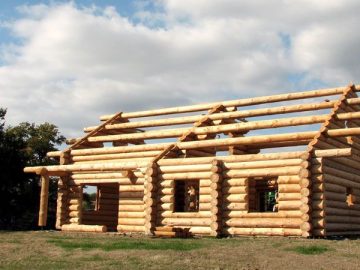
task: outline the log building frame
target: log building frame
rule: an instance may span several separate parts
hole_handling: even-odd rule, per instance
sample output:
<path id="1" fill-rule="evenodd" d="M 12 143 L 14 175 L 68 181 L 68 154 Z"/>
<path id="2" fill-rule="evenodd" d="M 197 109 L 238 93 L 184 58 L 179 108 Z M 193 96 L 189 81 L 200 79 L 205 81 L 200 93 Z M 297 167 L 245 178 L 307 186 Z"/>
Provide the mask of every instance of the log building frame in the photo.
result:
<path id="1" fill-rule="evenodd" d="M 360 90 L 360 85 L 343 87 L 195 105 L 134 112 L 123 112 L 101 116 L 101 125 L 84 128 L 85 136 L 69 140 L 70 146 L 62 151 L 49 152 L 47 156 L 59 159 L 59 166 L 26 167 L 23 171 L 41 175 L 41 192 L 39 216 L 39 226 L 46 225 L 49 180 L 55 177 L 58 181 L 58 194 L 56 228 L 67 231 L 107 231 L 154 233 L 156 227 L 167 226 L 189 228 L 192 234 L 217 236 L 224 235 L 270 235 L 310 237 L 360 234 L 360 98 L 356 95 Z M 84 210 L 82 206 L 83 189 L 85 185 L 97 185 L 97 207 L 92 211 Z M 258 135 L 261 130 L 270 132 Z M 304 149 L 296 152 L 301 145 Z"/>

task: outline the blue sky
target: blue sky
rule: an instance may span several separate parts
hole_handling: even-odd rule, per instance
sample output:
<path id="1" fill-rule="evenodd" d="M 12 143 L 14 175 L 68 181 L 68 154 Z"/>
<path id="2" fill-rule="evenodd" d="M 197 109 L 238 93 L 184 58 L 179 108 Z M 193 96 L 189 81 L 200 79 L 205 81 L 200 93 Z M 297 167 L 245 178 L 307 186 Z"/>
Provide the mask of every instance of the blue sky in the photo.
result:
<path id="1" fill-rule="evenodd" d="M 7 123 L 16 124 L 22 121 L 41 122 L 48 121 L 57 124 L 66 136 L 78 136 L 84 126 L 97 124 L 98 115 L 121 111 L 129 111 L 273 94 L 325 87 L 345 86 L 351 81 L 356 83 L 360 75 L 358 60 L 360 56 L 360 34 L 358 30 L 360 2 L 355 0 L 344 1 L 334 0 L 255 1 L 207 0 L 107 1 L 15 1 L 0 1 L 0 86 L 1 106 L 8 108 Z"/>

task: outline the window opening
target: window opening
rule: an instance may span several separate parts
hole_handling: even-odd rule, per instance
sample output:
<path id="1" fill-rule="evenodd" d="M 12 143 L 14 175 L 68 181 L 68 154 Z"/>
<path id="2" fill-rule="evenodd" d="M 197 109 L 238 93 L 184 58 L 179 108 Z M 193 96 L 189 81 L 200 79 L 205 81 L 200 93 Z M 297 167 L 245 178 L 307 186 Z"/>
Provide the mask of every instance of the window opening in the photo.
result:
<path id="1" fill-rule="evenodd" d="M 199 181 L 192 181 L 176 180 L 175 183 L 175 196 L 174 211 L 177 212 L 198 212 L 199 210 Z"/>
<path id="2" fill-rule="evenodd" d="M 83 190 L 82 203 L 82 207 L 84 211 L 95 211 L 99 210 L 99 190 L 97 186 L 85 185 L 82 190 Z"/>
<path id="3" fill-rule="evenodd" d="M 259 178 L 253 178 L 249 180 L 249 212 L 278 212 L 278 205 L 277 201 L 278 197 L 278 186 L 276 178 L 269 179 Z"/>

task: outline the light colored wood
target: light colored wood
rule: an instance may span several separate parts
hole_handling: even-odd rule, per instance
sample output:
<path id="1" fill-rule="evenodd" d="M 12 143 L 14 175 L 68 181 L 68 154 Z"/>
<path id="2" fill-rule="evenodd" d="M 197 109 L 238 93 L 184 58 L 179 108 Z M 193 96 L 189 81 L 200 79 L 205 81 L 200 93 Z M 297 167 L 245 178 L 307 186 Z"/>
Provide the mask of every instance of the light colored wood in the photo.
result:
<path id="1" fill-rule="evenodd" d="M 245 162 L 241 162 L 237 163 L 233 162 L 232 163 L 228 162 L 224 162 L 224 167 L 227 169 L 235 169 L 233 170 L 240 169 L 244 169 L 265 168 L 283 167 L 292 166 L 297 166 L 305 168 L 310 164 L 308 162 L 303 160 L 304 159 L 286 159 L 284 160 L 275 160 L 263 161 Z"/>
<path id="2" fill-rule="evenodd" d="M 304 222 L 300 219 L 292 218 L 253 218 L 249 219 L 245 218 L 232 218 L 225 221 L 224 225 L 231 227 L 244 227 L 242 228 L 251 227 L 273 228 L 300 228 L 300 225 Z"/>
<path id="3" fill-rule="evenodd" d="M 143 226 L 124 225 L 118 225 L 117 227 L 117 231 L 122 232 L 143 232 L 145 231 L 145 227 Z"/>
<path id="4" fill-rule="evenodd" d="M 168 114 L 173 114 L 189 112 L 201 111 L 210 109 L 220 104 L 226 107 L 235 107 L 252 105 L 268 103 L 301 99 L 342 94 L 349 87 L 341 87 L 337 88 L 333 88 L 317 90 L 301 92 L 268 96 L 261 97 L 255 98 L 243 99 L 227 101 L 220 103 L 211 103 L 199 105 L 194 105 L 188 106 L 167 108 L 163 109 L 146 111 L 129 113 L 123 113 L 122 116 L 124 118 L 133 118 L 153 116 Z M 114 115 L 105 115 L 99 118 L 103 121 L 108 119 Z"/>
<path id="5" fill-rule="evenodd" d="M 241 228 L 229 227 L 225 227 L 224 230 L 227 233 L 231 235 L 251 235 L 256 236 L 254 235 L 275 236 L 302 236 L 302 231 L 301 229 L 281 228 Z"/>
<path id="6" fill-rule="evenodd" d="M 82 232 L 105 232 L 107 231 L 107 227 L 103 225 L 84 225 L 68 224 L 64 224 L 66 225 L 62 225 L 61 230 L 65 231 Z"/>
<path id="7" fill-rule="evenodd" d="M 45 173 L 47 172 L 43 172 L 43 175 L 41 175 L 41 187 L 40 200 L 39 215 L 38 222 L 38 226 L 46 226 L 47 222 L 48 203 L 49 189 L 49 176 Z"/>
<path id="8" fill-rule="evenodd" d="M 292 175 L 297 174 L 302 177 L 308 177 L 309 174 L 307 170 L 300 167 L 294 166 L 292 167 L 288 167 L 272 168 L 271 170 L 267 169 L 256 169 L 234 170 L 226 171 L 223 173 L 223 177 L 228 178 L 249 177 L 257 177 L 262 176 L 267 177 L 283 175 Z"/>
<path id="9" fill-rule="evenodd" d="M 238 211 L 225 211 L 222 215 L 226 218 L 242 218 L 246 219 L 257 218 L 284 218 L 282 219 L 289 218 L 301 218 L 303 214 L 302 212 L 298 211 L 291 211 L 271 212 L 258 212 Z"/>
<path id="10" fill-rule="evenodd" d="M 280 106 L 271 108 L 261 109 L 245 110 L 229 112 L 224 112 L 211 114 L 207 115 L 210 120 L 235 119 L 254 117 L 261 116 L 277 114 L 283 114 L 287 113 L 308 111 L 319 110 L 325 109 L 333 107 L 336 101 L 331 101 L 329 102 L 313 103 L 305 104 L 301 104 L 285 106 Z M 150 127 L 167 126 L 172 125 L 189 124 L 200 120 L 204 117 L 200 115 L 196 115 L 194 116 L 185 116 L 172 118 L 148 120 L 116 124 L 106 125 L 106 130 L 119 129 Z M 95 127 L 89 127 L 84 129 L 84 132 L 88 132 L 92 131 Z"/>
<path id="11" fill-rule="evenodd" d="M 216 133 L 223 133 L 235 131 L 238 132 L 261 129 L 275 128 L 291 126 L 315 124 L 316 123 L 321 123 L 327 120 L 328 116 L 326 115 L 320 115 L 316 116 L 306 116 L 268 120 L 255 121 L 242 123 L 218 125 L 214 126 L 199 127 L 195 127 L 191 129 L 192 134 L 196 135 L 200 135 Z M 173 129 L 152 130 L 140 133 L 135 133 L 115 135 L 109 135 L 92 137 L 88 138 L 88 141 L 93 142 L 118 141 L 125 141 L 137 139 L 141 140 L 146 139 L 155 139 L 179 137 L 183 135 L 190 128 L 179 128 Z"/>

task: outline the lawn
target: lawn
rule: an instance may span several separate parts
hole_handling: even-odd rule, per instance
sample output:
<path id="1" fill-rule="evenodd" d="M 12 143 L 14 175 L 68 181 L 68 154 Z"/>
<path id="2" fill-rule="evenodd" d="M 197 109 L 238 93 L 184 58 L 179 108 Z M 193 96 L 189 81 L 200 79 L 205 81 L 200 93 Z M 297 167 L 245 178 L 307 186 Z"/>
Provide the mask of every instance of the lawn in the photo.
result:
<path id="1" fill-rule="evenodd" d="M 286 269 L 360 269 L 360 239 L 325 240 L 321 239 L 283 238 L 278 237 L 268 238 L 258 238 L 246 237 L 215 239 L 211 238 L 189 239 L 157 239 L 141 236 L 124 236 L 112 233 L 104 234 L 90 234 L 66 233 L 54 231 L 37 231 L 35 232 L 0 232 L 0 269 L 132 269 Z"/>

